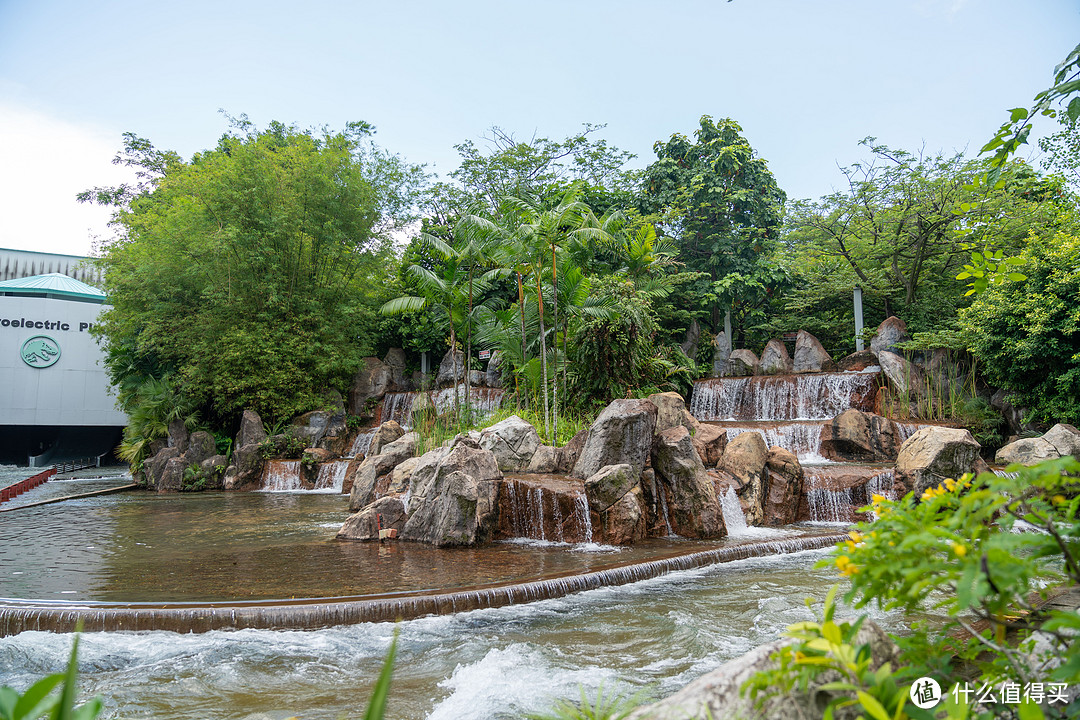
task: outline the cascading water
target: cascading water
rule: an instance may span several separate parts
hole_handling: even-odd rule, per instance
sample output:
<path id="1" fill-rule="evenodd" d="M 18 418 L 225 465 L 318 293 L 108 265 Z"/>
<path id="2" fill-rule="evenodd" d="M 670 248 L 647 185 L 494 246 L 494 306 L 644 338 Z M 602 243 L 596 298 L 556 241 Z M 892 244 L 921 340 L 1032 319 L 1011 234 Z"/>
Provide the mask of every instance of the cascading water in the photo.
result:
<path id="1" fill-rule="evenodd" d="M 381 421 L 386 422 L 392 420 L 399 423 L 403 428 L 412 428 L 412 411 L 415 399 L 421 393 L 415 392 L 386 393 L 382 402 Z M 490 416 L 501 406 L 505 390 L 494 388 L 471 387 L 470 405 L 475 413 L 483 417 Z M 426 392 L 431 403 L 439 414 L 446 414 L 454 409 L 456 396 L 458 404 L 465 405 L 465 384 L 460 384 L 455 387 Z"/>
<path id="2" fill-rule="evenodd" d="M 304 490 L 300 476 L 300 461 L 272 460 L 267 463 L 260 492 L 295 492 Z"/>
<path id="3" fill-rule="evenodd" d="M 368 451 L 377 428 L 369 428 L 371 429 L 361 431 L 356 437 L 350 449 L 349 454 L 350 457 L 358 457 L 362 455 L 366 455 Z"/>
<path id="4" fill-rule="evenodd" d="M 779 423 L 766 421 L 754 424 L 718 422 L 713 423 L 726 430 L 728 441 L 745 432 L 756 432 L 763 437 L 767 446 L 779 446 L 797 455 L 802 462 L 822 460 L 820 453 L 821 443 L 821 432 L 825 421 L 810 421 Z"/>
<path id="5" fill-rule="evenodd" d="M 557 476 L 523 475 L 511 475 L 504 479 L 501 492 L 499 536 L 504 539 L 521 538 L 552 542 L 590 542 L 592 538 L 592 526 L 588 504 L 581 482 Z"/>
<path id="6" fill-rule="evenodd" d="M 873 367 L 861 372 L 823 373 L 792 375 L 716 378 L 695 381 L 690 410 L 697 420 L 827 420 L 851 407 L 872 412 L 878 384 L 879 367 Z"/>
<path id="7" fill-rule="evenodd" d="M 345 476 L 350 463 L 347 461 L 332 461 L 323 463 L 319 466 L 319 470 L 315 484 L 314 491 L 331 492 L 341 493 L 343 488 Z"/>
<path id="8" fill-rule="evenodd" d="M 747 533 L 748 527 L 743 510 L 733 487 L 729 486 L 726 492 L 720 495 L 719 499 L 728 537 L 740 536 Z"/>
<path id="9" fill-rule="evenodd" d="M 875 494 L 891 499 L 895 497 L 893 488 L 894 472 L 891 468 L 835 465 L 824 467 L 805 467 L 806 487 L 804 495 L 805 507 L 804 518 L 814 522 L 849 523 L 864 519 L 872 519 L 872 514 L 861 515 L 859 508 L 869 505 Z"/>

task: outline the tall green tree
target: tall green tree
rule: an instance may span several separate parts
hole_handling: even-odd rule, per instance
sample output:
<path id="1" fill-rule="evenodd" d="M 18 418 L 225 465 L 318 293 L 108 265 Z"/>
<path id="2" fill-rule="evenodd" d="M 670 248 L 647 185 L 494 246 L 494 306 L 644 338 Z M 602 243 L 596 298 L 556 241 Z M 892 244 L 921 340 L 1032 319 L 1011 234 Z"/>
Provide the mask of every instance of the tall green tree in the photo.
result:
<path id="1" fill-rule="evenodd" d="M 370 125 L 350 122 L 343 131 L 305 130 L 275 122 L 261 131 L 241 116 L 213 148 L 186 161 L 128 133 L 118 162 L 138 167 L 141 180 L 134 186 L 88 190 L 80 199 L 113 205 L 117 236 L 104 244 L 102 263 L 111 304 L 99 327 L 106 345 L 108 368 L 114 384 L 123 388 L 128 371 L 154 368 L 153 376 L 170 375 L 174 388 L 214 426 L 224 429 L 243 408 L 253 408 L 269 420 L 283 419 L 320 406 L 324 388 L 344 389 L 366 350 L 360 312 L 391 255 L 390 233 L 408 223 L 424 172 L 372 145 Z"/>

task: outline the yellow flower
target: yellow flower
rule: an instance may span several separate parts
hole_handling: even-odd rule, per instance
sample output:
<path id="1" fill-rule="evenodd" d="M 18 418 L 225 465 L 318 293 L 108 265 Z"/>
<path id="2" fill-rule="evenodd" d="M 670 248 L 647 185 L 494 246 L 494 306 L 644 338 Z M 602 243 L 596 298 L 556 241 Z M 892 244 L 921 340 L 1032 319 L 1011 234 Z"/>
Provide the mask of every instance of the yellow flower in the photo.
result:
<path id="1" fill-rule="evenodd" d="M 1066 498 L 1062 495 L 1059 494 L 1052 497 L 1052 502 L 1058 505 L 1066 503 Z"/>
<path id="2" fill-rule="evenodd" d="M 957 481 L 952 478 L 947 478 L 944 482 L 947 489 L 951 492 L 955 490 L 957 486 Z"/>
<path id="3" fill-rule="evenodd" d="M 967 550 L 966 546 L 960 543 L 952 543 L 952 548 L 957 557 L 963 558 L 966 554 Z"/>
<path id="4" fill-rule="evenodd" d="M 849 536 L 853 543 L 859 543 L 863 541 L 863 536 L 857 531 L 850 531 Z"/>
<path id="5" fill-rule="evenodd" d="M 841 573 L 846 576 L 852 575 L 858 572 L 858 567 L 853 563 L 850 560 L 847 556 L 841 555 L 836 559 L 836 564 Z"/>

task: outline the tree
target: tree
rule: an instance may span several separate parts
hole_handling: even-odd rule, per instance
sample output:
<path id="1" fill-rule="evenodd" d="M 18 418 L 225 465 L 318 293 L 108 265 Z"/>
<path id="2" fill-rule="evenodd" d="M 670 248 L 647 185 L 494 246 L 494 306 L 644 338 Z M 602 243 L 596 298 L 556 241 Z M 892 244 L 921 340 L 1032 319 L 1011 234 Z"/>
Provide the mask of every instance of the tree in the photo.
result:
<path id="1" fill-rule="evenodd" d="M 115 385 L 123 387 L 130 372 L 170 378 L 174 388 L 216 428 L 225 428 L 245 407 L 254 409 L 271 422 L 322 406 L 324 388 L 344 390 L 365 349 L 366 338 L 357 336 L 360 311 L 390 255 L 390 232 L 406 223 L 424 173 L 370 144 L 371 126 L 353 122 L 340 132 L 305 130 L 275 122 L 260 131 L 243 117 L 233 120 L 215 149 L 196 154 L 188 163 L 128 133 L 118 162 L 139 168 L 138 186 L 88 190 L 80 199 L 114 205 L 117 237 L 105 243 L 101 260 L 112 306 L 98 327 L 106 345 L 108 370 Z"/>
<path id="2" fill-rule="evenodd" d="M 759 157 L 743 136 L 741 126 L 728 118 L 715 123 L 708 115 L 702 117 L 694 141 L 678 133 L 665 143 L 658 142 L 653 146 L 658 159 L 645 170 L 643 211 L 658 215 L 660 229 L 675 239 L 681 261 L 689 271 L 706 273 L 705 283 L 697 292 L 710 314 L 713 329 L 720 327 L 724 310 L 715 297 L 708 299 L 709 286 L 730 273 L 753 274 L 757 266 L 768 262 L 779 232 L 786 195 L 778 186 L 765 160 Z"/>

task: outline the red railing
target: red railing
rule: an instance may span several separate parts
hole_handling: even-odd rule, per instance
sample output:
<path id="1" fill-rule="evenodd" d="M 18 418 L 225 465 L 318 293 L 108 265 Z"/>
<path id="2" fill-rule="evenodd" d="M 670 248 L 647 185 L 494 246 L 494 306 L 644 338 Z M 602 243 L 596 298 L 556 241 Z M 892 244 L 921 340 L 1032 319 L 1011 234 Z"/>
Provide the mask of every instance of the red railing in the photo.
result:
<path id="1" fill-rule="evenodd" d="M 37 487 L 53 477 L 58 470 L 54 467 L 11 485 L 0 490 L 0 503 L 10 500 L 27 491 Z"/>

